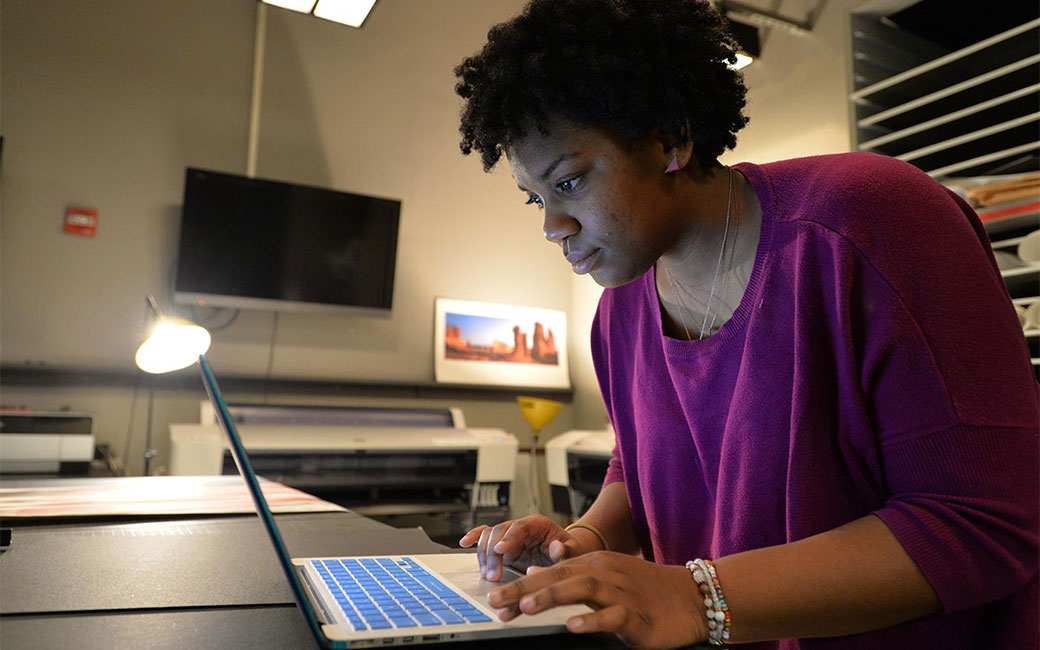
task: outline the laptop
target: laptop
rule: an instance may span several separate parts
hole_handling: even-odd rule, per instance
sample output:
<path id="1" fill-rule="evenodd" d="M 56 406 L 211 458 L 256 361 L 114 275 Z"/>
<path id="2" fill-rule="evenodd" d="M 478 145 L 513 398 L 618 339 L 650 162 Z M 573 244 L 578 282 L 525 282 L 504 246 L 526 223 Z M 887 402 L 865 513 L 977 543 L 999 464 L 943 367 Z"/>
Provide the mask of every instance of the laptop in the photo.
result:
<path id="1" fill-rule="evenodd" d="M 523 615 L 503 624 L 486 601 L 489 590 L 518 578 L 522 574 L 508 569 L 500 583 L 490 582 L 480 577 L 476 553 L 417 554 L 402 556 L 378 556 L 290 558 L 271 511 L 263 495 L 240 438 L 207 360 L 200 354 L 199 361 L 203 381 L 237 467 L 246 484 L 299 607 L 319 648 L 350 648 L 375 647 L 550 634 L 564 631 L 567 618 L 592 611 L 584 605 L 560 607 L 534 615 Z"/>

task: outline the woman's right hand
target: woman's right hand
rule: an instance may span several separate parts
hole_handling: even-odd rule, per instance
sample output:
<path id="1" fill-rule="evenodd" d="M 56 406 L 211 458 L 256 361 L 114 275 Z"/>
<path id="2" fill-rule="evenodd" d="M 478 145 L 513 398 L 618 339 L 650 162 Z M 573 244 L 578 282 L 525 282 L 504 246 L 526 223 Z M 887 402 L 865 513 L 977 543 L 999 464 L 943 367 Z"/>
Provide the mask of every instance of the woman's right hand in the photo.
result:
<path id="1" fill-rule="evenodd" d="M 476 543 L 481 576 L 492 581 L 500 581 L 505 564 L 524 573 L 530 566 L 549 566 L 564 559 L 575 557 L 591 549 L 583 549 L 580 544 L 570 533 L 545 516 L 531 515 L 517 520 L 509 520 L 492 527 L 482 525 L 468 531 L 460 540 L 460 547 L 467 548 Z"/>

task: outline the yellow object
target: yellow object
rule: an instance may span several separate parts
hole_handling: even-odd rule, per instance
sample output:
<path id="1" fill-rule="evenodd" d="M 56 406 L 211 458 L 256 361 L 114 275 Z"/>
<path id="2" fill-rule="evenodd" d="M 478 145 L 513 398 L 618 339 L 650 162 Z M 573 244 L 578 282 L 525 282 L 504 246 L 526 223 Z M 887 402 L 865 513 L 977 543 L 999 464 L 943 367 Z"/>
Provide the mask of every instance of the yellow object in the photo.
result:
<path id="1" fill-rule="evenodd" d="M 604 535 L 598 528 L 589 524 L 579 522 L 575 522 L 567 526 L 564 530 L 569 531 L 575 528 L 584 528 L 594 533 L 599 539 L 606 551 L 610 551 L 610 548 Z"/>
<path id="2" fill-rule="evenodd" d="M 531 426 L 536 437 L 540 432 L 542 428 L 554 419 L 562 407 L 562 403 L 551 400 L 533 397 L 526 397 L 522 396 L 516 398 L 524 416 Z"/>
<path id="3" fill-rule="evenodd" d="M 532 436 L 530 456 L 530 480 L 529 487 L 532 512 L 540 513 L 539 494 L 541 486 L 538 480 L 538 463 L 537 459 L 538 449 L 538 441 L 542 428 L 554 419 L 562 407 L 562 403 L 551 400 L 533 397 L 520 396 L 516 398 L 523 415 L 532 428 Z"/>

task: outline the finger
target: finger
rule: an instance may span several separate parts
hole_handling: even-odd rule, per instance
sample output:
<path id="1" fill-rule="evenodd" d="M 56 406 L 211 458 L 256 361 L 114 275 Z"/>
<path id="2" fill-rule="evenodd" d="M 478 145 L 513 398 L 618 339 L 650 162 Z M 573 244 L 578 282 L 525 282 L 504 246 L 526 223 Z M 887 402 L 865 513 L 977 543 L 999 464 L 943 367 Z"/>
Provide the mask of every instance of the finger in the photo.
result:
<path id="1" fill-rule="evenodd" d="M 553 583 L 539 590 L 526 594 L 520 599 L 518 604 L 521 611 L 527 614 L 535 614 L 557 606 L 582 603 L 595 605 L 599 607 L 607 607 L 616 604 L 622 594 L 616 587 L 600 579 L 591 572 L 581 572 L 567 579 Z"/>
<path id="2" fill-rule="evenodd" d="M 560 540 L 554 540 L 548 544 L 547 554 L 553 562 L 557 562 L 561 561 L 569 556 L 568 549 L 564 542 Z"/>
<path id="3" fill-rule="evenodd" d="M 543 552 L 554 562 L 559 562 L 565 559 L 576 557 L 581 554 L 580 546 L 577 540 L 568 532 L 564 532 L 562 538 L 550 540 L 543 548 Z"/>
<path id="4" fill-rule="evenodd" d="M 576 633 L 610 632 L 619 633 L 624 630 L 630 618 L 628 610 L 620 604 L 616 604 L 601 609 L 592 613 L 571 617 L 567 622 L 567 627 L 569 631 Z"/>
<path id="5" fill-rule="evenodd" d="M 485 527 L 481 532 L 477 545 L 477 550 L 478 564 L 481 576 L 486 576 L 486 572 L 487 564 L 486 559 L 488 546 L 487 541 L 491 533 L 491 527 Z"/>
<path id="6" fill-rule="evenodd" d="M 473 545 L 477 540 L 478 542 L 481 532 L 489 526 L 481 525 L 466 532 L 459 541 L 459 546 L 465 548 Z"/>
<path id="7" fill-rule="evenodd" d="M 574 573 L 574 565 L 564 563 L 529 574 L 510 583 L 494 589 L 489 592 L 488 597 L 489 603 L 494 607 L 504 607 L 517 604 L 525 595 L 536 592 L 547 587 L 551 584 L 572 577 Z"/>
<path id="8" fill-rule="evenodd" d="M 517 606 L 513 606 L 501 608 L 496 610 L 496 616 L 503 622 L 507 622 L 515 618 L 521 614 L 521 612 Z"/>
<path id="9" fill-rule="evenodd" d="M 519 520 L 513 521 L 502 538 L 494 547 L 495 552 L 501 555 L 503 567 L 510 566 L 536 546 L 544 553 L 544 545 L 543 540 L 544 532 L 539 530 L 532 515 Z"/>
<path id="10" fill-rule="evenodd" d="M 485 577 L 489 580 L 494 581 L 500 580 L 502 575 L 502 556 L 496 549 L 499 542 L 509 529 L 516 522 L 506 522 L 493 527 L 488 539 L 488 547 L 486 559 L 487 563 L 487 569 Z"/>
<path id="11" fill-rule="evenodd" d="M 518 546 L 524 546 L 525 537 L 530 533 L 530 526 L 528 521 L 524 519 L 513 521 L 503 536 L 496 544 L 494 548 L 494 552 L 505 555 L 514 550 Z"/>

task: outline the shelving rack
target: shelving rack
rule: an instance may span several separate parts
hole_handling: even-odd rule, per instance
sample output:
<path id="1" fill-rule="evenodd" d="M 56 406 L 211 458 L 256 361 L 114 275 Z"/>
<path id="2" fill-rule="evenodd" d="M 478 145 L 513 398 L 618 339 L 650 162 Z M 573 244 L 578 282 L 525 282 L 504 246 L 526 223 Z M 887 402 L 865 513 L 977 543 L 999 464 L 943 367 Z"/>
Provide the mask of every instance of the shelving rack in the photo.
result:
<path id="1" fill-rule="evenodd" d="M 876 152 L 910 162 L 936 178 L 988 175 L 1033 169 L 1040 154 L 1040 19 L 1033 20 L 954 52 L 940 54 L 941 48 L 899 29 L 874 16 L 853 14 L 853 88 L 850 97 L 854 118 L 854 139 L 857 150 Z"/>
<path id="2" fill-rule="evenodd" d="M 943 183 L 956 178 L 987 176 L 1033 171 L 1040 169 L 1040 18 L 1035 18 L 952 52 L 875 14 L 853 13 L 851 25 L 851 87 L 849 95 L 854 149 L 891 156 L 913 164 Z M 1015 253 L 1023 235 L 1040 228 L 1040 209 L 984 223 L 994 249 Z M 1040 299 L 1040 263 L 1001 272 L 1013 302 L 1024 307 Z M 1040 378 L 1040 330 L 1025 330 L 1033 364 Z"/>

